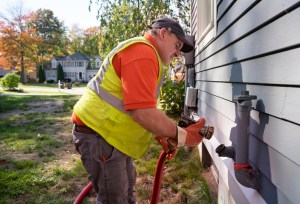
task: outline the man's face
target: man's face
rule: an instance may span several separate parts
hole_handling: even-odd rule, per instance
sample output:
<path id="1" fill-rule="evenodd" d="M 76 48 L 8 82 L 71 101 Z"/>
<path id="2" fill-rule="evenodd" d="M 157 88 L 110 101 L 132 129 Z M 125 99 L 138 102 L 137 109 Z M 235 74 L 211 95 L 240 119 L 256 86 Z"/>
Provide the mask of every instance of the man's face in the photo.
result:
<path id="1" fill-rule="evenodd" d="M 164 28 L 162 28 L 159 33 L 158 39 L 159 37 L 158 47 L 158 51 L 164 65 L 169 65 L 172 58 L 177 57 L 179 57 L 181 54 L 180 48 L 181 49 L 183 45 L 183 42 L 180 40 L 178 38 L 175 34 L 171 32 Z"/>

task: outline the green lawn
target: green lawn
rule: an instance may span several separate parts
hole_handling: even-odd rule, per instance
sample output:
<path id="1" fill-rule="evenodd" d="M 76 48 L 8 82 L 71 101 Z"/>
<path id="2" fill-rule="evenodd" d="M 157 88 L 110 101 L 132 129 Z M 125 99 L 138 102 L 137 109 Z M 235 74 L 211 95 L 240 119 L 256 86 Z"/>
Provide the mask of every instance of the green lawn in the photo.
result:
<path id="1" fill-rule="evenodd" d="M 79 193 L 88 182 L 87 177 L 78 155 L 71 142 L 71 127 L 70 118 L 72 111 L 74 105 L 80 96 L 76 95 L 54 95 L 48 96 L 4 95 L 2 91 L 0 98 L 0 203 L 72 203 Z M 174 203 L 211 203 L 210 197 L 207 185 L 201 175 L 202 169 L 198 156 L 197 147 L 191 153 L 187 153 L 184 149 L 181 149 L 175 158 L 166 164 L 161 194 L 161 198 L 167 203 L 170 201 L 177 201 Z M 139 203 L 147 203 L 150 198 L 154 173 L 157 159 L 162 147 L 153 140 L 148 152 L 143 158 L 135 161 L 137 167 L 138 177 L 136 188 L 136 192 Z M 94 194 L 90 193 L 84 203 L 95 203 Z M 43 102 L 49 105 L 44 107 Z M 61 107 L 56 104 L 63 104 Z"/>

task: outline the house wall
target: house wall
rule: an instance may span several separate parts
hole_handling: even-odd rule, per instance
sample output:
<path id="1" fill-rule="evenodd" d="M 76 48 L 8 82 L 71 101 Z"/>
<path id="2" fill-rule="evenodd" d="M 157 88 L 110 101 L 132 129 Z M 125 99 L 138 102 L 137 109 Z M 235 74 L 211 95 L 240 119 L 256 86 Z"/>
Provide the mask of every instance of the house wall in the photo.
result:
<path id="1" fill-rule="evenodd" d="M 203 141 L 213 162 L 219 187 L 218 203 L 299 203 L 300 199 L 300 108 L 300 68 L 300 5 L 299 0 L 248 0 L 244 1 L 226 0 L 216 0 L 216 36 L 206 43 L 197 44 L 195 55 L 195 78 L 198 91 L 197 114 L 201 117 L 205 117 L 208 123 L 214 125 L 215 133 L 212 139 Z M 235 178 L 232 159 L 226 158 L 221 158 L 215 153 L 215 149 L 221 144 L 229 145 L 235 145 L 237 139 L 236 104 L 232 97 L 245 90 L 249 91 L 251 95 L 256 95 L 258 99 L 253 101 L 250 117 L 249 163 L 261 172 L 261 187 L 258 191 L 241 186 Z M 197 0 L 191 0 L 191 23 L 192 35 L 197 36 L 197 23 L 198 9 Z"/>
<path id="2" fill-rule="evenodd" d="M 65 73 L 67 73 L 71 75 L 72 76 L 65 76 L 65 78 L 69 78 L 73 81 L 86 81 L 86 67 L 63 67 L 64 74 Z M 79 75 L 80 74 L 81 71 L 81 79 Z"/>
<path id="3" fill-rule="evenodd" d="M 57 69 L 52 69 L 54 70 L 50 69 L 47 69 L 46 68 L 45 73 L 46 80 L 50 80 L 57 81 Z"/>
<path id="4" fill-rule="evenodd" d="M 86 80 L 89 81 L 90 80 L 97 74 L 98 70 L 94 69 L 92 70 L 86 70 Z"/>

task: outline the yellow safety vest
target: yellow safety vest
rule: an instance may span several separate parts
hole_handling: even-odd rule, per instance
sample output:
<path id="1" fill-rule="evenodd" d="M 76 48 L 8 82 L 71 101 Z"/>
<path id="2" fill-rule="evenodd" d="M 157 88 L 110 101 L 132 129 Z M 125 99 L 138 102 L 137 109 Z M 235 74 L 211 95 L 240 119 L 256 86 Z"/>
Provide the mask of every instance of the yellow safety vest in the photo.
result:
<path id="1" fill-rule="evenodd" d="M 121 43 L 108 54 L 101 66 L 97 74 L 88 84 L 85 92 L 78 102 L 74 105 L 74 110 L 77 116 L 88 126 L 97 132 L 110 144 L 125 154 L 134 158 L 140 158 L 147 150 L 149 146 L 152 134 L 132 119 L 124 109 L 124 105 L 122 91 L 122 84 L 120 79 L 116 74 L 112 62 L 114 55 L 134 43 L 138 43 L 139 42 L 147 44 L 155 50 L 159 63 L 159 74 L 156 93 L 157 100 L 158 99 L 163 79 L 163 65 L 159 56 L 154 46 L 143 37 L 138 37 L 127 40 Z"/>

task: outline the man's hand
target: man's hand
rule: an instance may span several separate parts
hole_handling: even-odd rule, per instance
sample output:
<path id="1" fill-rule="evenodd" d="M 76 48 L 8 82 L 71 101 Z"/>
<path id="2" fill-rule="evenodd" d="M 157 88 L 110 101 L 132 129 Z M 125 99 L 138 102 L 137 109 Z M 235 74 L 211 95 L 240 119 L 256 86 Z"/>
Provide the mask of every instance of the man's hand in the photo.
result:
<path id="1" fill-rule="evenodd" d="M 177 146 L 175 145 L 174 147 L 174 142 L 176 143 L 176 141 L 169 141 L 171 140 L 173 140 L 165 137 L 157 136 L 154 138 L 160 143 L 163 148 L 165 153 L 167 153 L 166 159 L 170 160 L 177 154 L 178 150 Z"/>
<path id="2" fill-rule="evenodd" d="M 205 124 L 205 120 L 204 118 L 200 118 L 196 123 L 189 126 L 185 128 L 182 128 L 178 127 L 178 145 L 181 146 L 196 146 L 201 142 L 203 138 L 199 133 L 201 129 Z"/>
<path id="3" fill-rule="evenodd" d="M 182 127 L 177 126 L 177 142 L 173 139 L 165 137 L 160 136 L 156 136 L 155 138 L 162 146 L 164 150 L 168 155 L 167 154 L 167 159 L 171 159 L 177 154 L 178 150 L 177 146 L 196 146 L 203 140 L 203 136 L 200 133 L 201 128 L 205 126 L 205 119 L 201 117 L 196 123 L 189 126 L 185 128 L 180 128 Z"/>

